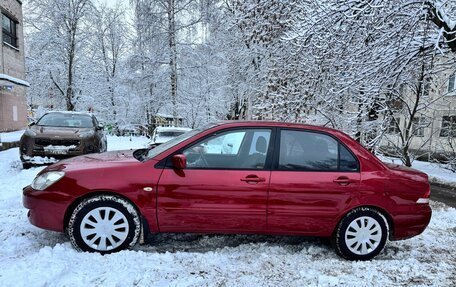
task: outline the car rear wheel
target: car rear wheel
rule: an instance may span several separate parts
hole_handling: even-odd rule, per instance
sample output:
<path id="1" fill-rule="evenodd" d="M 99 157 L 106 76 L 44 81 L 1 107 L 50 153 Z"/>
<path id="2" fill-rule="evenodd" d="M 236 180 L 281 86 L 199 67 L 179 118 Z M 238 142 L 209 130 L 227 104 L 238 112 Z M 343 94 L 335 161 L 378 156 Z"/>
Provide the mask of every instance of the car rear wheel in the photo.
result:
<path id="1" fill-rule="evenodd" d="M 138 242 L 141 228 L 140 217 L 138 212 L 133 205 L 126 200 L 113 196 L 105 195 L 101 195 L 84 200 L 76 206 L 69 220 L 67 232 L 74 247 L 78 250 L 92 252 L 98 252 L 104 254 L 115 252 L 132 247 Z"/>
<path id="2" fill-rule="evenodd" d="M 361 207 L 353 210 L 346 215 L 340 222 L 333 236 L 333 244 L 336 250 L 337 254 L 344 258 L 351 260 L 369 260 L 378 255 L 385 246 L 388 235 L 388 227 L 386 219 L 381 213 L 374 209 L 365 207 Z"/>

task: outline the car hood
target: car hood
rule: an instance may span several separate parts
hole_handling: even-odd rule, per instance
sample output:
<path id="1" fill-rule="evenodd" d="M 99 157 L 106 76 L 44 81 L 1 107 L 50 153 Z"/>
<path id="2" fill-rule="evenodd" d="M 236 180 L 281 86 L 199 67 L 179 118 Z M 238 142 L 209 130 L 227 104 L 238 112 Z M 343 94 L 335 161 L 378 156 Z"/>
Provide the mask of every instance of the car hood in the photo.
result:
<path id="1" fill-rule="evenodd" d="M 89 132 L 93 130 L 92 128 L 84 128 L 62 127 L 58 127 L 38 126 L 34 126 L 30 128 L 32 131 L 36 133 L 36 137 L 49 138 L 78 138 L 80 133 L 85 133 Z"/>
<path id="2" fill-rule="evenodd" d="M 133 157 L 134 150 L 124 150 L 122 151 L 112 151 L 103 153 L 95 154 L 91 154 L 83 155 L 63 160 L 46 168 L 47 171 L 56 170 L 63 170 L 67 171 L 76 170 L 104 169 L 112 167 L 117 167 L 123 165 L 141 163 Z"/>

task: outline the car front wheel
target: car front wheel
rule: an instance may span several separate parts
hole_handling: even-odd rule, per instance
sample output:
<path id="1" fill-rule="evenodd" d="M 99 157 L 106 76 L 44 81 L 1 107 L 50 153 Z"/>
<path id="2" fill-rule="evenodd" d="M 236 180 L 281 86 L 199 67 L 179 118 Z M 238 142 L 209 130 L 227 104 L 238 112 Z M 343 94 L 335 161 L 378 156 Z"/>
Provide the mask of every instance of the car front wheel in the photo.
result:
<path id="1" fill-rule="evenodd" d="M 369 260 L 378 255 L 385 246 L 388 235 L 388 227 L 386 219 L 381 213 L 374 209 L 366 207 L 357 208 L 348 213 L 340 222 L 333 236 L 333 244 L 336 250 L 337 254 L 344 258 L 351 260 Z"/>
<path id="2" fill-rule="evenodd" d="M 69 220 L 67 232 L 74 247 L 78 250 L 92 252 L 98 252 L 104 254 L 115 252 L 132 247 L 138 242 L 140 233 L 140 217 L 138 212 L 133 205 L 124 199 L 108 195 L 101 195 L 90 198 L 84 200 L 76 206 Z"/>

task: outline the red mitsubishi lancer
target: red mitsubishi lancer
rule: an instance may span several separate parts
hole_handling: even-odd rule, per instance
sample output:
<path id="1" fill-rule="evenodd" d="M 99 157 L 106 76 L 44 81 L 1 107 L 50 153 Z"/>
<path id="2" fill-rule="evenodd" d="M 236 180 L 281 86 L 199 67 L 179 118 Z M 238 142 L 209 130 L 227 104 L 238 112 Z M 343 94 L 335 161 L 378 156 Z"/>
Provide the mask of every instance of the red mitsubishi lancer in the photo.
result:
<path id="1" fill-rule="evenodd" d="M 337 130 L 315 126 L 274 122 L 219 122 L 187 133 L 155 148 L 85 155 L 61 161 L 46 168 L 38 174 L 31 185 L 24 188 L 23 199 L 31 223 L 41 228 L 67 233 L 75 248 L 84 251 L 110 253 L 134 246 L 139 240 L 141 234 L 175 232 L 234 234 L 273 234 L 330 237 L 338 255 L 351 260 L 369 260 L 381 252 L 387 240 L 398 240 L 413 237 L 423 232 L 432 217 L 429 204 L 430 188 L 426 174 L 409 168 L 383 163 L 349 136 Z"/>

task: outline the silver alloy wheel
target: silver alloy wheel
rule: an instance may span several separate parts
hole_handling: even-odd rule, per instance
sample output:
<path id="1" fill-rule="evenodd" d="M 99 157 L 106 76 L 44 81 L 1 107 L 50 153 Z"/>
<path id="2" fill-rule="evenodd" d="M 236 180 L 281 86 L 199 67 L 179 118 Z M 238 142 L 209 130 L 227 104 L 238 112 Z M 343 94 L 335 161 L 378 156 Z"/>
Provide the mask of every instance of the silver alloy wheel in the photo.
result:
<path id="1" fill-rule="evenodd" d="M 370 253 L 374 251 L 379 245 L 382 238 L 382 231 L 381 226 L 378 221 L 371 217 L 366 216 L 362 216 L 355 219 L 350 223 L 345 233 L 345 242 L 348 249 L 355 254 L 360 255 L 365 255 Z"/>
<path id="2" fill-rule="evenodd" d="M 111 250 L 121 245 L 127 238 L 129 231 L 129 225 L 126 217 L 123 213 L 116 209 L 111 207 L 98 207 L 87 213 L 82 220 L 80 226 L 80 233 L 83 240 L 87 245 L 96 250 L 101 251 L 106 251 Z"/>

